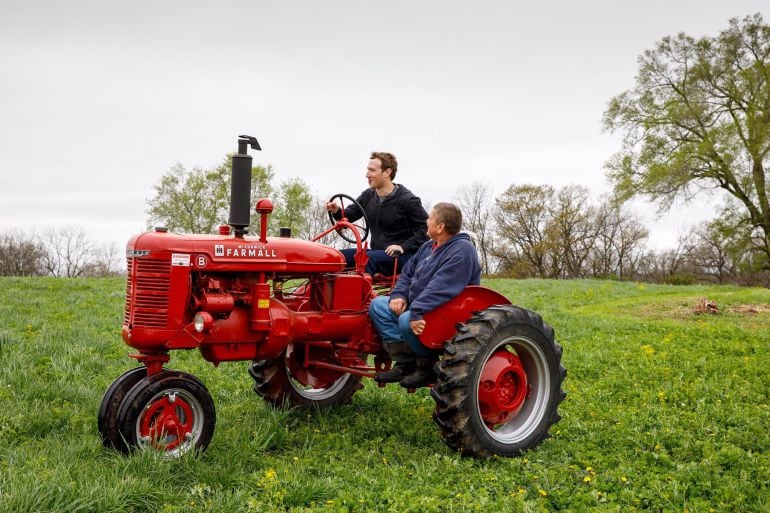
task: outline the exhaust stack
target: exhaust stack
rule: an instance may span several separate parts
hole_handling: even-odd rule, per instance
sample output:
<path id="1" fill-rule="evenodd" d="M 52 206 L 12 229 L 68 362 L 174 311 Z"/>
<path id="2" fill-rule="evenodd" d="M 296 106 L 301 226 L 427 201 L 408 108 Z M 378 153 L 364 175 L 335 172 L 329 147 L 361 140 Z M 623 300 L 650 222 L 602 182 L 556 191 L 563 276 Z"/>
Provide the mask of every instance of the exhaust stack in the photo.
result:
<path id="1" fill-rule="evenodd" d="M 230 209 L 228 224 L 233 228 L 235 237 L 242 238 L 247 233 L 250 222 L 250 201 L 252 166 L 252 158 L 247 152 L 250 145 L 252 149 L 260 151 L 261 147 L 255 137 L 240 135 L 238 139 L 238 153 L 232 156 L 231 194 Z"/>

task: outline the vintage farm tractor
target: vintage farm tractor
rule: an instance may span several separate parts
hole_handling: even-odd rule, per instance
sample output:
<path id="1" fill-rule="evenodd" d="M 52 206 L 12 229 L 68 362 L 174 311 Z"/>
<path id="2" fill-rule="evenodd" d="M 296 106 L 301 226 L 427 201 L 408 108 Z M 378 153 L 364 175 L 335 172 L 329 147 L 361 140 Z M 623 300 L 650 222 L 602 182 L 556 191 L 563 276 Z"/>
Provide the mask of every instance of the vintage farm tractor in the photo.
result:
<path id="1" fill-rule="evenodd" d="M 170 457 L 206 448 L 213 437 L 216 420 L 214 402 L 203 383 L 190 374 L 165 368 L 171 350 L 196 349 L 211 363 L 249 361 L 256 393 L 272 405 L 331 406 L 349 402 L 364 379 L 392 365 L 367 314 L 371 298 L 388 291 L 389 279 L 383 289 L 365 272 L 367 221 L 352 224 L 344 218 L 310 241 L 267 236 L 268 216 L 273 209 L 270 200 L 262 199 L 255 203 L 261 226 L 257 237 L 246 236 L 250 220 L 250 188 L 252 161 L 247 148 L 261 149 L 255 137 L 239 136 L 237 153 L 232 158 L 232 182 L 229 226 L 222 226 L 218 235 L 178 235 L 159 229 L 132 237 L 127 244 L 127 285 L 122 337 L 137 352 L 132 355 L 141 365 L 119 376 L 105 392 L 98 414 L 99 430 L 105 445 L 126 452 L 134 449 L 158 451 Z M 547 438 L 549 427 L 560 419 L 556 409 L 565 396 L 561 387 L 566 371 L 560 364 L 562 349 L 554 340 L 554 332 L 537 314 L 512 305 L 503 295 L 482 286 L 469 286 L 457 297 L 429 314 L 421 341 L 429 348 L 444 352 L 435 367 L 437 379 L 430 392 L 436 404 L 433 416 L 447 445 L 467 455 L 486 457 L 491 455 L 514 456 Z M 346 269 L 344 256 L 336 249 L 315 241 L 334 231 L 357 243 L 356 269 Z"/>

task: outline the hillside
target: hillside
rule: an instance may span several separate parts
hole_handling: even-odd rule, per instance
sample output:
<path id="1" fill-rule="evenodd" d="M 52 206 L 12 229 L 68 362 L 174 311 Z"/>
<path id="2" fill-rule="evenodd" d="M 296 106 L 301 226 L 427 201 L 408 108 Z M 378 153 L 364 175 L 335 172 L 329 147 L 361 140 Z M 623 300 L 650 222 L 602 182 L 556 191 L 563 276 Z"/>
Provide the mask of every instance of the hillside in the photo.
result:
<path id="1" fill-rule="evenodd" d="M 96 425 L 96 413 L 103 392 L 117 376 L 134 365 L 120 336 L 125 284 L 121 279 L 0 278 L 0 512 L 53 511 L 59 512 L 318 511 L 340 512 L 551 511 L 766 511 L 770 509 L 770 356 L 770 290 L 723 286 L 660 286 L 604 281 L 491 280 L 486 283 L 522 306 L 539 312 L 553 326 L 564 351 L 567 397 L 560 409 L 563 420 L 552 429 L 552 437 L 522 458 L 481 461 L 459 457 L 444 445 L 431 418 L 433 402 L 425 388 L 410 396 L 394 385 L 381 390 L 368 381 L 350 405 L 332 410 L 273 410 L 253 394 L 245 362 L 210 366 L 195 351 L 174 353 L 169 367 L 192 373 L 206 383 L 217 406 L 217 430 L 208 452 L 170 462 L 144 453 L 125 457 L 102 447 Z M 705 298 L 716 305 L 717 314 L 699 313 Z"/>

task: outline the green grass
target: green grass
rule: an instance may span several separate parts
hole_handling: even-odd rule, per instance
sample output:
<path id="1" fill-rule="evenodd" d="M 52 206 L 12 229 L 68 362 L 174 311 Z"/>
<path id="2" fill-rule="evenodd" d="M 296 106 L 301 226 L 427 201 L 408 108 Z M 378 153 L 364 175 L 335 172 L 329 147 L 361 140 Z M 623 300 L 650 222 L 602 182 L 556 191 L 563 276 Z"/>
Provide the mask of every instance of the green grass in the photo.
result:
<path id="1" fill-rule="evenodd" d="M 368 381 L 349 406 L 328 410 L 273 410 L 253 393 L 245 362 L 210 366 L 195 352 L 174 352 L 170 366 L 197 375 L 208 387 L 217 406 L 218 426 L 208 452 L 168 462 L 147 453 L 124 456 L 103 448 L 96 427 L 96 411 L 106 386 L 133 364 L 120 337 L 124 282 L 119 279 L 0 278 L 0 512 L 265 512 L 269 511 L 388 512 L 479 512 L 602 511 L 741 512 L 770 510 L 770 310 L 770 290 L 723 286 L 660 286 L 602 281 L 491 280 L 486 283 L 522 306 L 540 312 L 553 327 L 564 350 L 567 398 L 560 410 L 564 419 L 552 429 L 552 437 L 522 458 L 477 460 L 459 457 L 444 445 L 430 417 L 434 403 L 425 389 L 410 395 L 393 386 L 381 390 Z M 718 303 L 720 315 L 698 315 L 692 310 L 702 296 Z M 742 305 L 759 305 L 753 313 Z"/>

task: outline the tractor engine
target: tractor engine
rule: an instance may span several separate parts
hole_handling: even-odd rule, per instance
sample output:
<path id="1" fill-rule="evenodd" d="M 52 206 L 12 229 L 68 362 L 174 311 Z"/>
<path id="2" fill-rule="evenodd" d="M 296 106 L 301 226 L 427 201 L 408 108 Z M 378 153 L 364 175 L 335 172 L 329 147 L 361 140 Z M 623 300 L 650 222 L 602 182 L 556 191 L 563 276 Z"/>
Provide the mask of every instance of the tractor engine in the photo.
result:
<path id="1" fill-rule="evenodd" d="M 369 277 L 343 271 L 345 258 L 335 249 L 316 243 L 286 238 L 237 238 L 225 234 L 213 236 L 171 234 L 161 230 L 139 235 L 130 240 L 127 247 L 128 272 L 125 313 L 122 334 L 125 342 L 145 354 L 163 354 L 170 350 L 199 348 L 204 357 L 211 362 L 276 358 L 292 341 L 338 341 L 357 345 L 375 338 L 365 312 L 373 293 Z"/>

